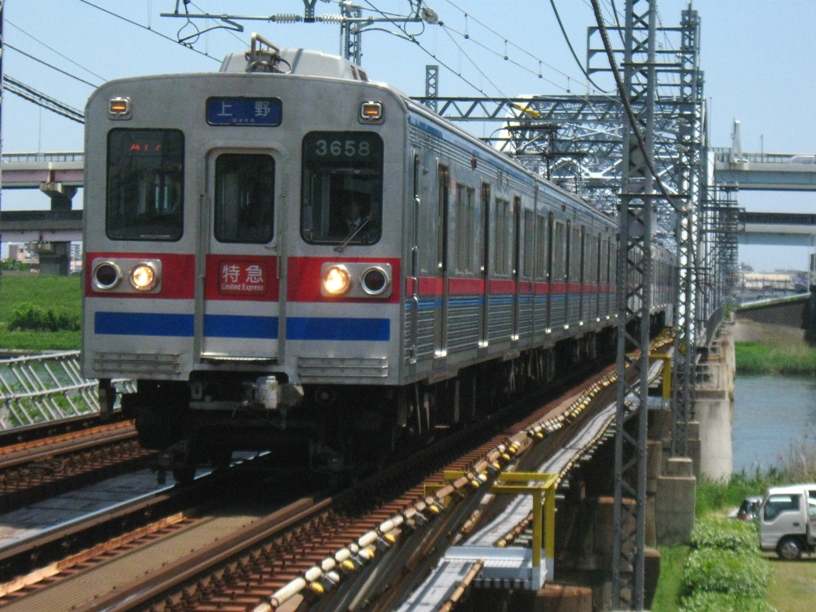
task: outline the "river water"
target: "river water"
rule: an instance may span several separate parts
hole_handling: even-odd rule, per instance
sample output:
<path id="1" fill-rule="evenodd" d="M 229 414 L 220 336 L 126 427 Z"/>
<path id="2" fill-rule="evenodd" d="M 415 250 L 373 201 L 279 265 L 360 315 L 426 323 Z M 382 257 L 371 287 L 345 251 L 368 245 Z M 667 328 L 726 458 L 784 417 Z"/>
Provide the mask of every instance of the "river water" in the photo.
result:
<path id="1" fill-rule="evenodd" d="M 816 379 L 809 377 L 761 376 L 737 375 L 735 383 L 732 438 L 733 450 L 733 468 L 735 473 L 744 470 L 750 475 L 759 466 L 763 469 L 780 464 L 780 456 L 787 455 L 792 444 L 803 440 L 816 450 Z"/>

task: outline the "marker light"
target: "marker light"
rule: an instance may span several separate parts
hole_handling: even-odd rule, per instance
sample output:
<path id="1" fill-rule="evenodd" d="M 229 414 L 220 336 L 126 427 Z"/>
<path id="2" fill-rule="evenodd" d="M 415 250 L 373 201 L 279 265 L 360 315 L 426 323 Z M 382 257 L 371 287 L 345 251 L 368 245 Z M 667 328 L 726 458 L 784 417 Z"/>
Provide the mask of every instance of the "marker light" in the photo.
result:
<path id="1" fill-rule="evenodd" d="M 155 287 L 158 280 L 158 275 L 154 267 L 147 263 L 143 262 L 134 266 L 130 273 L 130 283 L 136 290 L 144 292 L 149 291 Z"/>
<path id="2" fill-rule="evenodd" d="M 382 268 L 377 267 L 373 267 L 366 270 L 362 276 L 362 284 L 365 291 L 371 295 L 379 295 L 387 288 L 389 279 L 386 273 Z"/>
<path id="3" fill-rule="evenodd" d="M 121 269 L 115 264 L 111 262 L 105 261 L 100 263 L 94 268 L 93 277 L 95 288 L 103 290 L 109 290 L 115 288 L 121 280 L 122 276 Z"/>
<path id="4" fill-rule="evenodd" d="M 361 103 L 360 115 L 360 119 L 367 122 L 378 122 L 382 120 L 383 114 L 383 106 L 381 102 L 375 101 L 369 101 Z"/>
<path id="5" fill-rule="evenodd" d="M 348 270 L 341 266 L 331 266 L 323 273 L 323 287 L 327 294 L 338 296 L 342 295 L 348 291 L 351 286 L 351 278 Z"/>
<path id="6" fill-rule="evenodd" d="M 109 113 L 113 119 L 129 119 L 131 115 L 131 107 L 130 98 L 122 97 L 117 97 L 109 100 Z"/>

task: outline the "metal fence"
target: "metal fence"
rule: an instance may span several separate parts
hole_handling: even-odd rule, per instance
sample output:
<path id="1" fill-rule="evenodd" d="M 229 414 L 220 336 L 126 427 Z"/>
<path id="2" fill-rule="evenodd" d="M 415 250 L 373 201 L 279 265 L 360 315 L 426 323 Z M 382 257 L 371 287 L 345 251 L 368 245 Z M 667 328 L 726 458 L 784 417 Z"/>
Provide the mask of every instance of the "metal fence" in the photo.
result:
<path id="1" fill-rule="evenodd" d="M 80 373 L 79 351 L 66 352 L 13 358 L 0 360 L 0 430 L 39 424 L 77 416 L 88 416 L 99 412 L 100 406 L 97 390 L 98 381 L 83 378 Z M 113 380 L 114 385 L 121 391 L 131 392 L 136 389 L 133 380 Z"/>

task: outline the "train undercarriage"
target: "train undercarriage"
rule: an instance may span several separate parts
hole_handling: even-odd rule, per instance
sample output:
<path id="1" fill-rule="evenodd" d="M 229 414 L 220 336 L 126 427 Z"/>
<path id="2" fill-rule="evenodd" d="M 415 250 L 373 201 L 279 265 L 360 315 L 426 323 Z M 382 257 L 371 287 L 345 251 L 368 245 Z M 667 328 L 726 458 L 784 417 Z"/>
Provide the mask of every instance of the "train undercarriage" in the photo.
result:
<path id="1" fill-rule="evenodd" d="M 178 483 L 191 482 L 198 466 L 224 467 L 229 465 L 233 451 L 271 451 L 281 458 L 280 463 L 322 471 L 341 472 L 363 464 L 386 463 L 391 457 L 431 441 L 438 433 L 490 414 L 518 394 L 536 390 L 559 379 L 579 365 L 613 355 L 616 335 L 611 327 L 576 338 L 566 339 L 551 347 L 526 351 L 512 359 L 491 361 L 461 369 L 456 377 L 432 384 L 416 383 L 402 387 L 382 386 L 314 385 L 294 389 L 284 381 L 277 381 L 280 395 L 290 394 L 289 400 L 269 410 L 259 399 L 259 389 L 270 374 L 262 372 L 227 373 L 197 372 L 190 382 L 139 380 L 137 393 L 122 395 L 122 407 L 126 414 L 135 420 L 140 442 L 145 448 L 161 451 L 159 471 L 171 470 Z"/>

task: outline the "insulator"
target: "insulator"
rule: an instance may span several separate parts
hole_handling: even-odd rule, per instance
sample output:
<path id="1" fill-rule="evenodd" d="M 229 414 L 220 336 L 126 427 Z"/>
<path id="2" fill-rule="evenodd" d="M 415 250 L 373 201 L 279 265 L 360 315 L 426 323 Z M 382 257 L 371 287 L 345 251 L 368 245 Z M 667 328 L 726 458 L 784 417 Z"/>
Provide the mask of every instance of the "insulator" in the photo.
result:
<path id="1" fill-rule="evenodd" d="M 326 15 L 315 16 L 315 21 L 330 23 L 342 23 L 346 18 L 341 15 L 330 15 L 326 14 Z"/>
<path id="2" fill-rule="evenodd" d="M 302 21 L 303 19 L 300 15 L 296 14 L 279 14 L 270 16 L 270 20 L 279 23 L 296 23 Z"/>

